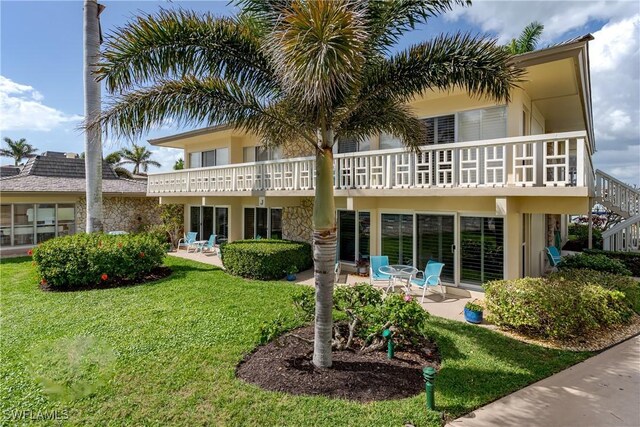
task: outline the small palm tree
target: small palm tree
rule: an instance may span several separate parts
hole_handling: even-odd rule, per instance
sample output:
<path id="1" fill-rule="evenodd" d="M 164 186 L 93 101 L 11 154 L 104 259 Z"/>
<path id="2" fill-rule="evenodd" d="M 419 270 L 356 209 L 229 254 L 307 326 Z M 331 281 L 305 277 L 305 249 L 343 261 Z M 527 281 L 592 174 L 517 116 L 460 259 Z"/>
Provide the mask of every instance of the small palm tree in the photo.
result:
<path id="1" fill-rule="evenodd" d="M 143 146 L 139 146 L 133 143 L 131 149 L 127 148 L 122 149 L 120 152 L 122 159 L 119 164 L 121 165 L 126 164 L 130 164 L 134 165 L 133 172 L 134 176 L 140 174 L 141 167 L 146 174 L 149 166 L 161 167 L 161 163 L 149 159 L 154 154 Z"/>
<path id="2" fill-rule="evenodd" d="M 544 29 L 544 25 L 536 21 L 534 21 L 525 27 L 518 39 L 513 39 L 507 47 L 507 50 L 514 55 L 530 52 L 535 50 Z"/>
<path id="3" fill-rule="evenodd" d="M 8 147 L 7 149 L 4 148 L 0 149 L 0 156 L 12 158 L 14 159 L 14 165 L 17 166 L 19 165 L 22 159 L 32 157 L 35 155 L 38 150 L 31 145 L 27 143 L 25 138 L 21 138 L 18 140 L 12 140 L 11 138 L 5 137 L 4 140 Z"/>
<path id="4" fill-rule="evenodd" d="M 260 136 L 266 145 L 277 146 L 290 141 L 302 141 L 316 152 L 316 179 L 313 219 L 316 307 L 313 363 L 320 367 L 330 367 L 332 363 L 331 345 L 333 325 L 332 300 L 337 235 L 333 183 L 334 178 L 332 145 L 341 137 L 361 139 L 384 132 L 399 136 L 407 147 L 417 150 L 426 129 L 405 103 L 428 90 L 445 91 L 460 88 L 475 96 L 485 96 L 500 102 L 508 101 L 510 91 L 523 72 L 510 62 L 511 55 L 493 40 L 462 34 L 436 37 L 395 53 L 394 48 L 401 36 L 415 26 L 451 9 L 455 4 L 468 5 L 466 0 L 359 1 L 343 0 L 238 0 L 240 11 L 237 18 L 221 18 L 188 11 L 162 11 L 155 15 L 141 17 L 114 32 L 107 41 L 98 75 L 114 97 L 98 123 L 117 136 L 139 136 L 170 118 L 183 125 L 211 125 L 225 123 Z"/>
<path id="5" fill-rule="evenodd" d="M 108 164 L 112 165 L 116 165 L 121 162 L 122 156 L 122 154 L 120 150 L 119 150 L 108 154 L 104 159 Z"/>
<path id="6" fill-rule="evenodd" d="M 175 170 L 180 170 L 184 169 L 184 160 L 181 158 L 179 158 L 179 159 L 175 161 L 173 168 Z"/>

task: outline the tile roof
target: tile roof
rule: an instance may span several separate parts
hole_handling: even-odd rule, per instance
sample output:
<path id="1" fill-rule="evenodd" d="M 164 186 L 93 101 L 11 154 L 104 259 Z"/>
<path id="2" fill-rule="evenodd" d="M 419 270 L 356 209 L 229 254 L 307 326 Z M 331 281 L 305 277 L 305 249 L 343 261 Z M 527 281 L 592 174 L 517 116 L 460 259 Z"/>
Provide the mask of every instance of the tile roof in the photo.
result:
<path id="1" fill-rule="evenodd" d="M 82 193 L 86 192 L 85 171 L 84 159 L 74 159 L 59 157 L 36 156 L 30 159 L 18 174 L 0 178 L 0 192 L 37 192 Z M 103 162 L 102 180 L 103 193 L 110 194 L 131 194 L 142 195 L 146 194 L 146 182 L 138 180 L 127 179 L 118 177 L 109 163 Z"/>
<path id="2" fill-rule="evenodd" d="M 0 178 L 18 175 L 20 172 L 20 167 L 11 165 L 6 165 L 8 166 L 1 166 L 0 169 Z"/>

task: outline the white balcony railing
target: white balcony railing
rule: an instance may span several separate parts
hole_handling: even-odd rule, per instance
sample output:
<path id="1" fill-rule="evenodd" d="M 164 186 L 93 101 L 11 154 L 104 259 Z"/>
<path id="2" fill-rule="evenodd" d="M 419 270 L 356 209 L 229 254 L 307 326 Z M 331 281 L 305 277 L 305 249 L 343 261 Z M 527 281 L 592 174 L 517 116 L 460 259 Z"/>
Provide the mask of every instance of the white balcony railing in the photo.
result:
<path id="1" fill-rule="evenodd" d="M 517 137 L 480 141 L 424 146 L 416 153 L 402 149 L 380 150 L 336 155 L 334 161 L 334 186 L 335 190 L 360 189 L 404 189 L 429 188 L 529 186 L 544 187 L 573 186 L 593 188 L 594 177 L 586 132 L 574 132 Z M 148 180 L 148 194 L 158 194 L 248 192 L 313 190 L 315 183 L 315 159 L 310 157 L 247 163 L 150 174 Z"/>

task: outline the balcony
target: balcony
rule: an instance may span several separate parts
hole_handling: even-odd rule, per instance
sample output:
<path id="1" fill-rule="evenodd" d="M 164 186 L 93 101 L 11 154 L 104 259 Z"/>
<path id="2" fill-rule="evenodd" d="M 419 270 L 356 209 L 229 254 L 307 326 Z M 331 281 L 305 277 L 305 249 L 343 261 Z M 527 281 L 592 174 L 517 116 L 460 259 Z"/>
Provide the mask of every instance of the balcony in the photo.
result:
<path id="1" fill-rule="evenodd" d="M 423 195 L 466 195 L 472 187 L 475 195 L 520 195 L 549 194 L 549 187 L 566 189 L 550 191 L 558 195 L 590 195 L 594 186 L 594 176 L 587 134 L 583 131 L 424 146 L 416 153 L 402 149 L 380 150 L 336 155 L 334 161 L 334 187 L 336 196 Z M 205 196 L 262 195 L 307 196 L 313 195 L 315 182 L 315 159 L 310 157 L 248 163 L 149 174 L 147 195 L 160 196 Z M 541 189 L 532 192 L 531 187 Z"/>

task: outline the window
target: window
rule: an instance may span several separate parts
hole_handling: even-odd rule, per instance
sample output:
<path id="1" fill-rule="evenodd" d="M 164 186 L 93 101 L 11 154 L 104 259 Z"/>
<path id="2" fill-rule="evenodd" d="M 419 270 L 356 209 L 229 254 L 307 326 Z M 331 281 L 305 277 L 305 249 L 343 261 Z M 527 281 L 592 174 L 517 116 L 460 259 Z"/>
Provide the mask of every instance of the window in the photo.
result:
<path id="1" fill-rule="evenodd" d="M 404 264 L 411 265 L 413 262 L 413 215 L 409 214 L 381 214 L 381 255 L 385 255 L 389 257 L 390 264 Z"/>
<path id="2" fill-rule="evenodd" d="M 216 214 L 215 221 L 215 234 L 220 238 L 226 238 L 228 235 L 228 208 L 224 207 L 216 207 L 215 210 Z"/>
<path id="3" fill-rule="evenodd" d="M 267 238 L 272 238 L 277 239 L 282 238 L 282 209 L 278 208 L 271 208 L 249 207 L 244 209 L 244 239 Z"/>
<path id="4" fill-rule="evenodd" d="M 68 235 L 75 234 L 76 230 L 75 217 L 75 205 L 71 204 L 57 204 L 57 226 L 58 236 L 63 236 Z"/>
<path id="5" fill-rule="evenodd" d="M 341 154 L 342 153 L 361 152 L 370 150 L 370 139 L 368 138 L 359 141 L 354 138 L 339 138 L 337 145 L 337 153 Z"/>
<path id="6" fill-rule="evenodd" d="M 39 204 L 37 207 L 36 219 L 37 227 L 37 242 L 40 243 L 56 236 L 56 204 Z"/>
<path id="7" fill-rule="evenodd" d="M 195 152 L 189 153 L 189 168 L 207 167 L 216 166 L 221 166 L 229 164 L 229 148 L 218 148 L 218 149 L 201 152 Z"/>
<path id="8" fill-rule="evenodd" d="M 481 284 L 487 281 L 502 279 L 504 268 L 504 241 L 503 218 L 485 217 L 460 217 L 461 265 L 461 282 Z"/>
<path id="9" fill-rule="evenodd" d="M 34 205 L 30 204 L 16 204 L 14 207 L 14 213 L 13 217 L 14 223 L 14 245 L 29 245 L 34 244 L 34 225 L 35 215 Z"/>
<path id="10" fill-rule="evenodd" d="M 5 246 L 11 245 L 11 226 L 12 222 L 11 211 L 12 205 L 0 205 L 0 245 Z"/>
<path id="11" fill-rule="evenodd" d="M 280 147 L 268 148 L 260 146 L 256 146 L 252 147 L 243 147 L 243 162 L 267 161 L 274 160 L 279 160 L 283 158 L 282 151 Z"/>
<path id="12" fill-rule="evenodd" d="M 416 267 L 421 270 L 425 268 L 429 260 L 434 260 L 445 264 L 441 276 L 443 280 L 454 282 L 454 225 L 455 219 L 454 215 L 416 214 L 416 243 L 417 263 Z"/>
<path id="13" fill-rule="evenodd" d="M 455 142 L 455 114 L 428 118 L 422 120 L 422 121 L 426 128 L 426 132 L 424 142 L 427 145 L 434 144 L 451 143 Z"/>
<path id="14" fill-rule="evenodd" d="M 385 149 L 402 148 L 403 146 L 400 138 L 393 135 L 386 133 L 380 134 L 380 149 Z"/>
<path id="15" fill-rule="evenodd" d="M 458 113 L 458 141 L 474 141 L 479 140 L 501 138 L 506 137 L 506 106 L 495 107 L 468 111 Z"/>
<path id="16" fill-rule="evenodd" d="M 370 253 L 370 212 L 361 212 L 341 210 L 338 213 L 338 260 L 348 262 L 354 262 L 359 259 L 368 258 Z"/>
<path id="17" fill-rule="evenodd" d="M 228 208 L 224 207 L 202 206 L 190 206 L 190 231 L 198 233 L 197 240 L 207 240 L 213 234 L 215 234 L 217 240 L 221 238 L 226 238 L 228 234 Z"/>
<path id="18" fill-rule="evenodd" d="M 282 209 L 271 209 L 270 216 L 271 224 L 271 230 L 270 237 L 273 239 L 282 239 Z"/>

